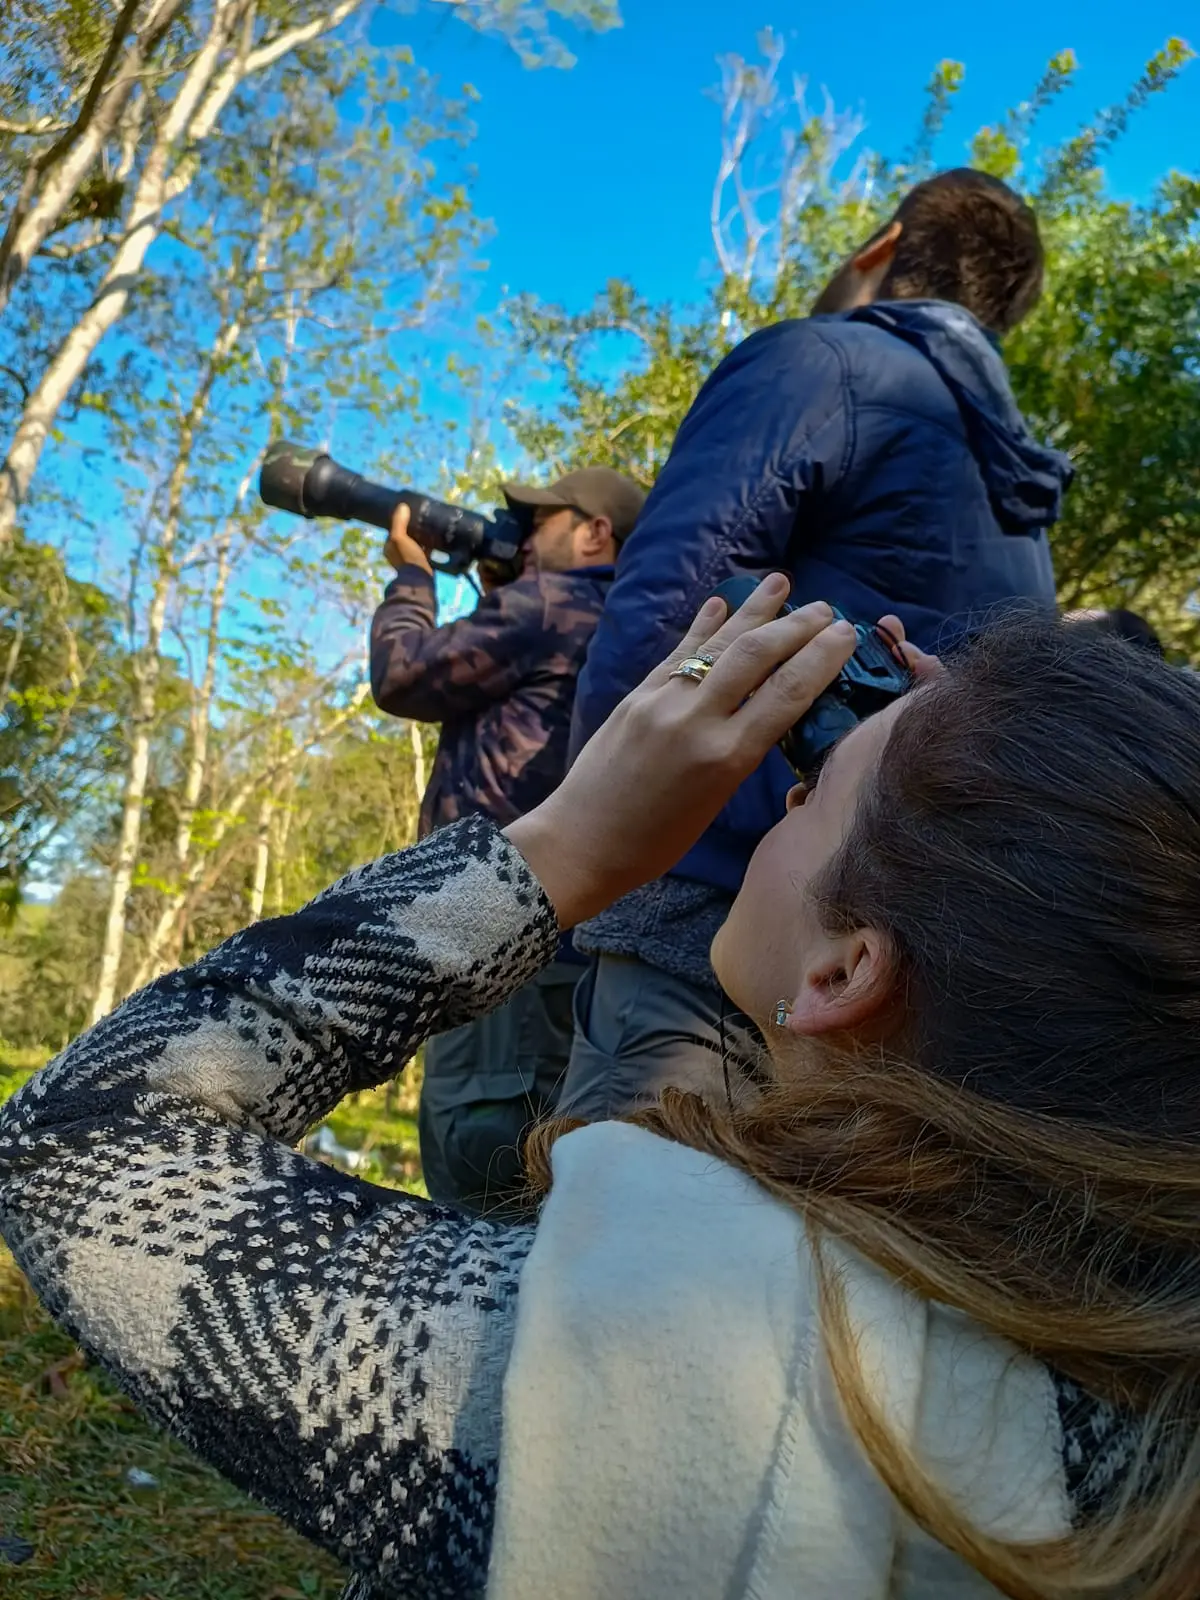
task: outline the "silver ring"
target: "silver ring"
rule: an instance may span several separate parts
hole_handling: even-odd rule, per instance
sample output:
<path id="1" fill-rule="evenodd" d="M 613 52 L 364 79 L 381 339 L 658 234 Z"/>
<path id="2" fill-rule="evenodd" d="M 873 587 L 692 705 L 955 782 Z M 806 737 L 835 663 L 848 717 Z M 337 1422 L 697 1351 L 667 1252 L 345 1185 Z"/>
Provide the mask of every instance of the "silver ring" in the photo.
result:
<path id="1" fill-rule="evenodd" d="M 669 678 L 687 678 L 693 681 L 702 682 L 714 665 L 716 657 L 707 653 L 698 653 L 686 658 L 669 674 Z"/>

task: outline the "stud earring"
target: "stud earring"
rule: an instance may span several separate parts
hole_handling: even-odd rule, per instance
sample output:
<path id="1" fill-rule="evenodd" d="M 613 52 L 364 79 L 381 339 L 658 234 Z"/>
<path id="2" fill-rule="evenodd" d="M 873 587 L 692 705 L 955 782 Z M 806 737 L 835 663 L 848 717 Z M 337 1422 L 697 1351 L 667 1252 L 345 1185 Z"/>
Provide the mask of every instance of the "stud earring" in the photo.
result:
<path id="1" fill-rule="evenodd" d="M 773 1020 L 776 1027 L 781 1028 L 785 1027 L 793 1009 L 790 1003 L 782 999 L 777 1002 Z"/>

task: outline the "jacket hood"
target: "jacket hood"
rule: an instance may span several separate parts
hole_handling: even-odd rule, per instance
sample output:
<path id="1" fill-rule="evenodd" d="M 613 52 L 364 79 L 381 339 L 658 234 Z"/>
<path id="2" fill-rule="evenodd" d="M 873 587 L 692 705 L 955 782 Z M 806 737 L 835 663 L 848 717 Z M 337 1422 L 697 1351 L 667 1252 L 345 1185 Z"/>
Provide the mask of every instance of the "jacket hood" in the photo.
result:
<path id="1" fill-rule="evenodd" d="M 1060 514 L 1062 497 L 1074 474 L 1067 456 L 1036 441 L 1029 431 L 1013 397 L 1005 365 L 992 338 L 966 309 L 943 301 L 915 300 L 880 302 L 849 313 L 847 320 L 869 322 L 914 346 L 929 360 L 954 396 L 998 522 L 1006 533 L 1027 534 L 1056 522 Z"/>

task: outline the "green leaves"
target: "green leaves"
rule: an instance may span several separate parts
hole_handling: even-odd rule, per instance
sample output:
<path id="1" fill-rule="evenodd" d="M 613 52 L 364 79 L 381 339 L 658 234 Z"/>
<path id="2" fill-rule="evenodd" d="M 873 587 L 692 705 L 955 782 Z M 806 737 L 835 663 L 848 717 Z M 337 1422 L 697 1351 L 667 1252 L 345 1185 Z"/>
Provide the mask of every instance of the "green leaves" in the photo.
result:
<path id="1" fill-rule="evenodd" d="M 1100 181 L 1098 161 L 1124 133 L 1133 115 L 1155 95 L 1163 92 L 1194 57 L 1195 52 L 1179 38 L 1171 38 L 1149 61 L 1124 98 L 1101 112 L 1046 162 L 1042 181 L 1036 190 L 1038 206 L 1051 213 L 1070 205 L 1073 199 L 1081 203 L 1094 194 Z M 1070 73 L 1062 73 L 1062 83 L 1069 80 Z M 1074 68 L 1073 54 L 1070 65 Z"/>

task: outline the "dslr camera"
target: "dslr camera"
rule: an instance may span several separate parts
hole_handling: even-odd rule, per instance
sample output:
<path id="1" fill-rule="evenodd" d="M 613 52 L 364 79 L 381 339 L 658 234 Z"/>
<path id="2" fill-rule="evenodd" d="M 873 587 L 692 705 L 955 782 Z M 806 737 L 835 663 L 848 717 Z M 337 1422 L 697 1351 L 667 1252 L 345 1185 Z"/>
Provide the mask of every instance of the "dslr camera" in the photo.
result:
<path id="1" fill-rule="evenodd" d="M 822 764 L 837 741 L 860 721 L 885 708 L 912 686 L 912 675 L 895 644 L 889 644 L 872 624 L 854 623 L 857 640 L 855 652 L 829 687 L 816 700 L 808 712 L 783 735 L 778 747 L 799 779 L 808 785 L 814 782 Z M 725 601 L 731 614 L 753 593 L 761 579 L 741 575 L 721 583 L 712 593 Z M 789 614 L 799 608 L 786 602 L 779 615 Z M 846 620 L 840 611 L 832 607 L 834 620 Z"/>
<path id="2" fill-rule="evenodd" d="M 259 492 L 265 505 L 310 519 L 317 516 L 360 521 L 387 531 L 396 508 L 402 502 L 410 508 L 410 535 L 441 558 L 434 563 L 438 570 L 451 575 L 462 574 L 477 564 L 492 585 L 508 582 L 519 575 L 524 531 L 517 517 L 506 509 L 498 509 L 491 518 L 464 507 L 443 502 L 411 488 L 396 489 L 375 483 L 338 464 L 326 453 L 289 441 L 279 441 L 269 447 L 260 473 Z"/>

